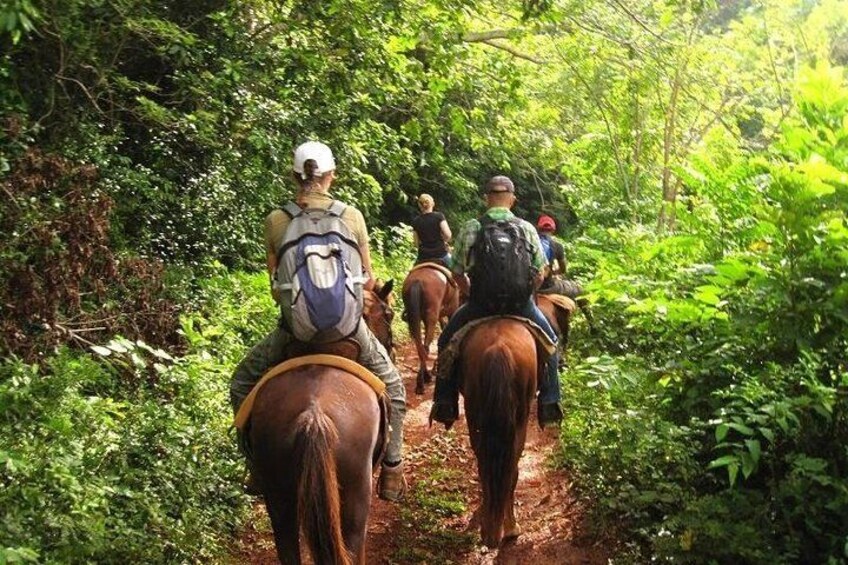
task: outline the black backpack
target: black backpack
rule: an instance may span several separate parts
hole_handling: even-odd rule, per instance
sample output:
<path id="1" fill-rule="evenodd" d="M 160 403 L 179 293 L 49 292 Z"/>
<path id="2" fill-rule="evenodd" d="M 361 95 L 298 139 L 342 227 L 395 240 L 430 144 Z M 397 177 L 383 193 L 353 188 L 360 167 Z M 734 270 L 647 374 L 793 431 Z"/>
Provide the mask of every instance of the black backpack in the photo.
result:
<path id="1" fill-rule="evenodd" d="M 531 246 L 517 218 L 505 220 L 495 220 L 486 216 L 481 221 L 481 228 L 472 247 L 473 263 L 469 273 L 471 283 L 469 301 L 492 314 L 505 314 L 517 312 L 527 303 L 533 293 L 533 280 L 537 271 L 532 267 L 532 251 Z"/>

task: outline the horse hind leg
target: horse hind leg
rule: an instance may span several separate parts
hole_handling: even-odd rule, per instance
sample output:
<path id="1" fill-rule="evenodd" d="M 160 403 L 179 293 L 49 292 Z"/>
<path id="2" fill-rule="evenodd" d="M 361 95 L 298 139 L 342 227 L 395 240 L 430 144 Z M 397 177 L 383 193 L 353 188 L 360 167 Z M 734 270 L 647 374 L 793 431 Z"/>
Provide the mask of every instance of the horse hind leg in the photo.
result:
<path id="1" fill-rule="evenodd" d="M 518 474 L 516 469 L 516 471 L 512 485 L 512 490 L 507 501 L 507 511 L 504 523 L 504 528 L 503 541 L 506 542 L 514 540 L 520 536 L 522 532 L 522 530 L 515 517 L 515 491 L 517 484 Z"/>
<path id="2" fill-rule="evenodd" d="M 344 485 L 345 493 L 342 510 L 343 530 L 344 540 L 355 565 L 366 565 L 365 544 L 367 532 L 367 523 L 370 506 L 371 493 L 372 487 L 370 467 L 370 461 L 367 469 L 363 469 L 359 480 Z"/>
<path id="3" fill-rule="evenodd" d="M 266 505 L 273 529 L 278 559 L 284 565 L 301 565 L 301 560 L 299 538 L 299 526 L 296 507 L 283 500 L 266 500 Z"/>
<path id="4" fill-rule="evenodd" d="M 416 378 L 416 382 L 415 393 L 419 395 L 424 394 L 425 390 L 426 373 L 427 373 L 426 365 L 422 363 L 419 365 L 419 369 Z"/>
<path id="5" fill-rule="evenodd" d="M 416 383 L 415 394 L 424 394 L 425 390 L 425 386 L 427 369 L 427 349 L 420 340 L 420 336 L 415 335 L 414 339 L 419 359 L 419 367 L 416 379 Z"/>
<path id="6" fill-rule="evenodd" d="M 518 538 L 521 534 L 522 530 L 515 517 L 515 493 L 517 486 L 519 474 L 519 462 L 524 449 L 527 432 L 527 419 L 526 414 L 518 417 L 518 427 L 515 439 L 514 448 L 514 459 L 512 469 L 512 478 L 508 497 L 506 503 L 506 512 L 504 522 L 504 542 Z M 533 394 L 532 387 L 528 392 L 525 400 L 528 406 Z"/>
<path id="7" fill-rule="evenodd" d="M 426 354 L 424 368 L 424 382 L 429 384 L 432 380 L 432 374 L 430 368 L 430 348 L 435 338 L 435 328 L 438 323 L 438 319 L 435 317 L 428 317 L 425 324 L 425 334 L 423 343 Z"/>

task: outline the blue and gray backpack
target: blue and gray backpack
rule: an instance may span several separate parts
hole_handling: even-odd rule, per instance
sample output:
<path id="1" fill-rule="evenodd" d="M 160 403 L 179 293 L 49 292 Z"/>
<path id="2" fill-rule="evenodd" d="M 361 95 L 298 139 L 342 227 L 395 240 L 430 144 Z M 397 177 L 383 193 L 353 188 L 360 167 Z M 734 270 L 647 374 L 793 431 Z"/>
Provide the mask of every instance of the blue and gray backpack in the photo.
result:
<path id="1" fill-rule="evenodd" d="M 355 238 L 341 218 L 346 206 L 335 200 L 328 209 L 312 208 L 303 209 L 290 201 L 282 210 L 292 218 L 277 254 L 278 262 L 273 284 L 278 293 L 284 322 L 296 339 L 307 342 L 326 343 L 341 340 L 354 334 L 362 317 L 363 309 L 363 287 L 365 280 L 359 248 Z"/>
<path id="2" fill-rule="evenodd" d="M 552 241 L 550 236 L 544 234 L 540 234 L 540 240 L 543 252 L 546 259 L 547 264 L 552 264 L 554 259 L 554 250 Z"/>

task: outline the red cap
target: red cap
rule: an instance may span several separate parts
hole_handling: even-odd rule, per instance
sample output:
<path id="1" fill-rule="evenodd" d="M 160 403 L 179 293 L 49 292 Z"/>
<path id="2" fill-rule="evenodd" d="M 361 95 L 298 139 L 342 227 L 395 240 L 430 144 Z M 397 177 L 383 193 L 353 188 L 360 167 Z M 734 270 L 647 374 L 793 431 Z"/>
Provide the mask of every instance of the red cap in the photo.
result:
<path id="1" fill-rule="evenodd" d="M 545 230 L 556 231 L 556 224 L 553 218 L 547 215 L 543 215 L 539 217 L 537 224 L 537 228 L 541 230 Z"/>

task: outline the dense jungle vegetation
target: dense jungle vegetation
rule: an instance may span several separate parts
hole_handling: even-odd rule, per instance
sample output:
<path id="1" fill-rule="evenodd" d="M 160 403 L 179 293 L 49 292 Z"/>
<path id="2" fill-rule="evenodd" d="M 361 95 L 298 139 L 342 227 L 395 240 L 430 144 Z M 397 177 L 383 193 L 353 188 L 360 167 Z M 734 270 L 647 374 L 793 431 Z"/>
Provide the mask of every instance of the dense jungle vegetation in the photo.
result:
<path id="1" fill-rule="evenodd" d="M 616 541 L 616 562 L 737 563 L 842 563 L 848 560 L 848 52 L 848 0 L 527 0 L 520 2 L 417 0 L 3 0 L 0 4 L 0 487 L 0 562 L 208 562 L 223 559 L 249 504 L 238 488 L 243 468 L 228 430 L 227 385 L 232 368 L 275 320 L 261 244 L 262 217 L 293 193 L 288 171 L 294 145 L 317 138 L 333 147 L 339 164 L 338 194 L 365 211 L 383 276 L 402 277 L 410 261 L 414 195 L 428 191 L 454 226 L 482 209 L 479 187 L 492 174 L 508 174 L 518 186 L 518 212 L 531 220 L 542 211 L 556 217 L 574 277 L 587 287 L 598 327 L 592 333 L 578 317 L 563 378 L 565 412 L 558 463 L 571 469 L 599 534 Z"/>

